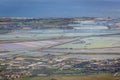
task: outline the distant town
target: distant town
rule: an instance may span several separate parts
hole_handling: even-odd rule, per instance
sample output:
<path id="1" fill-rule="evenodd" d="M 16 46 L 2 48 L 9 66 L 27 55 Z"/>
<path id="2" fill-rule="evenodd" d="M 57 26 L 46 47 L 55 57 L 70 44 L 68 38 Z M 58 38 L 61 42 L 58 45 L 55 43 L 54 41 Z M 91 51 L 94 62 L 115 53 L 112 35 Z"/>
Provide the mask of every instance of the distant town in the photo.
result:
<path id="1" fill-rule="evenodd" d="M 19 18 L 21 17 L 13 18 L 15 17 L 11 18 L 7 18 L 3 17 L 4 18 L 0 18 L 0 29 L 5 30 L 17 30 L 21 29 L 25 30 L 36 29 L 52 29 L 50 28 L 55 29 L 78 29 L 78 26 L 81 25 L 93 25 L 96 26 L 94 25 L 104 26 L 100 29 L 104 28 L 102 29 L 119 29 L 120 27 L 120 18 L 109 18 L 111 17 L 105 18 L 89 17 L 83 17 L 67 18 Z M 97 28 L 99 28 L 98 26 Z"/>

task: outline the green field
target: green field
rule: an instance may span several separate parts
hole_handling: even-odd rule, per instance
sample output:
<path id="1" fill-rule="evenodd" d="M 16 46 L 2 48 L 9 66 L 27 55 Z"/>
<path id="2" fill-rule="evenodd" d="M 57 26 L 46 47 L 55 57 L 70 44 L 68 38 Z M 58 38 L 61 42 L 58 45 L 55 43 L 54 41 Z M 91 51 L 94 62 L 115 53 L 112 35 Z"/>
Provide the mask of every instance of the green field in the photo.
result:
<path id="1" fill-rule="evenodd" d="M 111 74 L 97 74 L 95 75 L 81 76 L 55 76 L 45 77 L 41 77 L 29 78 L 17 79 L 20 80 L 116 80 L 114 76 Z"/>

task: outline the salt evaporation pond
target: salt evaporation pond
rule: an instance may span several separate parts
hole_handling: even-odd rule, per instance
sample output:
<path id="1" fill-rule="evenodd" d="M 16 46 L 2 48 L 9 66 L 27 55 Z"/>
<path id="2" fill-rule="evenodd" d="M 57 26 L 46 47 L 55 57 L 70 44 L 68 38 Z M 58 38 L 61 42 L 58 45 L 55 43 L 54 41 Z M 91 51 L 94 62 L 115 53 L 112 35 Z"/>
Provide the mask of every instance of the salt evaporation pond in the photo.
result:
<path id="1" fill-rule="evenodd" d="M 86 49 L 90 48 L 88 49 L 97 48 L 104 48 L 108 47 L 106 48 L 113 47 L 120 47 L 120 37 L 111 37 L 107 36 L 109 37 L 93 37 L 81 39 L 78 40 L 73 42 L 60 45 L 53 47 L 56 48 L 68 48 L 77 49 L 75 48 L 80 49 Z"/>
<path id="2" fill-rule="evenodd" d="M 11 33 L 5 34 L 0 35 L 0 40 L 6 40 L 21 39 L 30 39 L 34 37 L 34 39 L 50 39 L 51 38 L 62 37 L 60 36 L 65 37 L 72 37 L 81 36 L 96 35 L 105 34 L 109 34 L 113 33 L 111 34 L 119 33 L 119 30 L 83 30 L 85 29 L 81 30 L 64 30 L 56 29 L 58 30 L 54 29 L 56 30 L 52 29 L 54 30 L 21 30 L 15 31 Z"/>
<path id="3" fill-rule="evenodd" d="M 119 33 L 119 30 L 61 30 L 57 29 L 59 30 L 26 30 L 28 31 L 24 30 L 19 30 L 11 33 L 5 34 L 0 35 L 0 40 L 6 40 L 23 39 L 33 39 L 31 38 L 38 39 L 47 39 L 59 37 L 63 36 L 64 37 L 68 37 L 85 36 L 92 35 L 109 34 L 114 34 Z M 42 46 L 48 46 L 48 43 L 49 45 L 51 44 L 51 43 L 56 44 L 56 42 L 51 42 L 50 43 L 49 42 L 45 42 L 43 45 L 43 43 L 38 41 L 39 42 L 34 41 L 34 42 L 18 43 L 8 43 L 0 44 L 0 49 L 7 49 L 11 51 L 7 53 L 10 54 L 17 54 L 15 53 L 24 54 L 30 54 L 43 55 L 48 53 L 44 52 L 32 52 L 32 50 L 37 49 L 39 49 L 41 45 Z M 115 58 L 120 57 L 120 56 L 115 54 L 105 55 L 101 54 L 103 55 L 84 55 L 76 54 L 72 54 L 70 55 L 66 55 L 66 56 L 74 58 L 75 56 L 75 58 L 88 59 L 96 58 L 100 59 L 105 58 L 103 59 Z M 107 42 L 111 43 L 110 44 L 111 46 L 111 44 L 117 46 L 115 45 L 119 46 L 120 42 L 120 38 L 117 37 L 117 39 L 113 39 L 113 38 L 112 36 L 109 40 L 110 41 L 107 41 L 108 39 L 105 38 L 103 41 L 107 45 Z M 95 42 L 94 43 L 101 41 L 102 40 L 98 38 L 92 38 L 95 40 L 91 41 L 91 43 Z M 67 46 L 63 47 L 64 46 L 58 48 L 69 48 L 70 45 L 68 45 L 64 44 Z M 93 48 L 97 45 L 93 44 L 95 45 L 88 46 L 88 48 Z M 86 38 L 88 39 L 83 39 L 88 42 L 89 42 L 91 38 Z M 73 47 L 77 47 L 75 45 L 76 45 L 78 44 L 74 44 L 74 46 L 72 44 L 72 48 Z M 98 46 L 97 46 L 98 48 L 103 46 L 103 44 Z M 112 43 L 112 42 L 116 41 L 116 43 Z M 81 46 L 78 47 L 82 48 L 82 44 Z M 51 53 L 49 54 L 53 54 L 55 53 Z M 106 46 L 104 47 L 108 47 L 109 46 Z M 101 44 L 103 42 L 99 43 Z M 59 49 L 60 51 L 62 50 L 60 49 Z M 74 43 L 76 42 L 72 42 Z"/>

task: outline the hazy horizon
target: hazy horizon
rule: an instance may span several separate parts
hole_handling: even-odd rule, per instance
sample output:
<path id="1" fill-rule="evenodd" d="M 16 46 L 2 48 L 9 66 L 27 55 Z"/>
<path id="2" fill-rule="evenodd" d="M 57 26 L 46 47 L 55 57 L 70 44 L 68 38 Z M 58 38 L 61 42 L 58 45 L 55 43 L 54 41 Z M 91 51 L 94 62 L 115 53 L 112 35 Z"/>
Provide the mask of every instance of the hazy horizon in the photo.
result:
<path id="1" fill-rule="evenodd" d="M 120 0 L 1 0 L 0 5 L 0 17 L 42 17 L 40 18 L 49 17 L 120 17 L 119 15 L 120 13 Z"/>

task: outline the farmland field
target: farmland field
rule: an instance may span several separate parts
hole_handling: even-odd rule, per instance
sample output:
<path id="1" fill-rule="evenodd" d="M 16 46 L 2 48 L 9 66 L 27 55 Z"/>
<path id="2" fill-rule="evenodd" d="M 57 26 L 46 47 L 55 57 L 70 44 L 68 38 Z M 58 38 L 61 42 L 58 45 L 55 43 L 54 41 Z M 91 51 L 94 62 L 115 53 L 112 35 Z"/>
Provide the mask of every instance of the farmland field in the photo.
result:
<path id="1" fill-rule="evenodd" d="M 114 78 L 112 74 L 98 74 L 96 75 L 82 76 L 57 76 L 43 77 L 30 78 L 18 79 L 19 80 L 53 80 L 51 79 L 60 80 L 116 80 L 115 77 Z"/>

